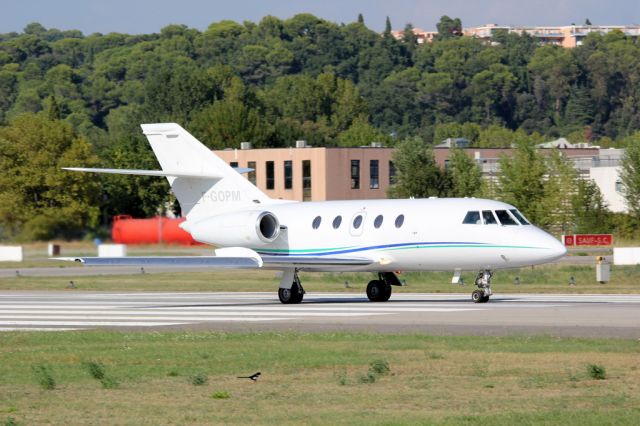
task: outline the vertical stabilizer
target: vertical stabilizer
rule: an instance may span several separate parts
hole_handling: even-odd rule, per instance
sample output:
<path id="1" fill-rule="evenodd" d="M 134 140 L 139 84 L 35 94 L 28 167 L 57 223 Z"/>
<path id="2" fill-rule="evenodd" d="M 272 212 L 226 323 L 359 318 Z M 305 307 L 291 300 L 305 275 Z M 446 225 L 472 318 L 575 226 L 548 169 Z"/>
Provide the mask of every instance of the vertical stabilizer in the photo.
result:
<path id="1" fill-rule="evenodd" d="M 141 124 L 143 132 L 148 139 L 163 171 L 169 174 L 174 173 L 178 176 L 167 176 L 172 189 L 180 204 L 183 214 L 190 221 L 196 221 L 220 212 L 257 204 L 268 203 L 271 199 L 180 126 L 174 123 L 158 123 L 156 124 Z"/>

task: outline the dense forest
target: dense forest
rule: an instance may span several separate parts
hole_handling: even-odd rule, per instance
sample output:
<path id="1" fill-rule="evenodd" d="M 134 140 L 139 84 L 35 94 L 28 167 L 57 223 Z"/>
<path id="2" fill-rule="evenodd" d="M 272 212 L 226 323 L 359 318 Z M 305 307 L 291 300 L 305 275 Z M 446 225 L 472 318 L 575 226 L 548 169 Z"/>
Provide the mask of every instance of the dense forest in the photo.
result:
<path id="1" fill-rule="evenodd" d="M 461 22 L 443 17 L 437 25 L 441 35 L 432 43 L 418 44 L 408 24 L 401 40 L 393 38 L 389 20 L 382 35 L 367 28 L 362 16 L 350 24 L 335 24 L 306 13 L 283 20 L 268 15 L 258 23 L 214 22 L 204 32 L 181 25 L 169 25 L 156 34 L 133 35 L 114 33 L 85 35 L 76 30 L 47 29 L 37 23 L 29 24 L 22 33 L 0 34 L 0 147 L 18 144 L 37 153 L 44 143 L 21 144 L 20 134 L 40 134 L 51 147 L 57 139 L 44 137 L 53 131 L 78 156 L 70 157 L 66 151 L 55 155 L 81 159 L 76 163 L 128 168 L 154 168 L 155 161 L 139 129 L 140 122 L 176 121 L 212 148 L 237 147 L 242 140 L 264 147 L 290 146 L 300 138 L 315 146 L 360 146 L 377 140 L 392 145 L 417 137 L 429 145 L 448 137 L 465 137 L 477 146 L 510 146 L 515 140 L 544 141 L 564 135 L 574 142 L 593 141 L 604 146 L 623 146 L 640 127 L 640 45 L 620 32 L 588 35 L 582 46 L 572 49 L 541 45 L 528 35 L 497 33 L 490 43 L 462 36 L 452 26 Z M 167 196 L 166 183 L 143 178 L 104 177 L 98 193 L 76 194 L 76 201 L 85 198 L 100 209 L 104 222 L 112 214 L 126 212 L 139 216 L 155 214 Z M 5 235 L 16 235 L 7 224 L 18 214 L 0 209 Z M 84 214 L 86 223 L 99 222 L 97 210 Z M 75 178 L 74 185 L 86 185 L 84 178 Z M 27 194 L 40 200 L 43 194 Z M 0 202 L 9 201 L 1 193 Z"/>

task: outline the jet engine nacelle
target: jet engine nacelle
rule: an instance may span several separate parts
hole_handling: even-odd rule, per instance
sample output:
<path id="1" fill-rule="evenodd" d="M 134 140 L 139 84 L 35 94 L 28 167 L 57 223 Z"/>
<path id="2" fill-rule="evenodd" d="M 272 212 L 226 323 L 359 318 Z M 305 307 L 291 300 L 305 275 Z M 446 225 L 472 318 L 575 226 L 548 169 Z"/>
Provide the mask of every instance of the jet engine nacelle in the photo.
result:
<path id="1" fill-rule="evenodd" d="M 222 214 L 201 220 L 193 224 L 188 224 L 184 227 L 197 241 L 218 246 L 228 247 L 232 246 L 259 247 L 267 245 L 276 240 L 280 232 L 280 225 L 278 219 L 273 213 L 266 211 L 241 211 Z"/>

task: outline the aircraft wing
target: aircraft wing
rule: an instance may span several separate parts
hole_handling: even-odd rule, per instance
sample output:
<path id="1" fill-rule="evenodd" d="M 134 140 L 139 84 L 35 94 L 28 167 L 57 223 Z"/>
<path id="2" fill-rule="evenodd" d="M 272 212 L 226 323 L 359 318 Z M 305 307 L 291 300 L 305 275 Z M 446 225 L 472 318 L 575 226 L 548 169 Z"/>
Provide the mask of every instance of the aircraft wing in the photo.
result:
<path id="1" fill-rule="evenodd" d="M 374 263 L 373 259 L 363 258 L 341 258 L 297 256 L 257 256 L 183 256 L 105 257 L 70 257 L 52 258 L 52 260 L 72 261 L 79 262 L 87 266 L 163 266 L 192 267 L 218 269 L 250 269 L 264 267 L 270 269 L 305 268 L 338 267 L 357 266 L 364 266 Z"/>

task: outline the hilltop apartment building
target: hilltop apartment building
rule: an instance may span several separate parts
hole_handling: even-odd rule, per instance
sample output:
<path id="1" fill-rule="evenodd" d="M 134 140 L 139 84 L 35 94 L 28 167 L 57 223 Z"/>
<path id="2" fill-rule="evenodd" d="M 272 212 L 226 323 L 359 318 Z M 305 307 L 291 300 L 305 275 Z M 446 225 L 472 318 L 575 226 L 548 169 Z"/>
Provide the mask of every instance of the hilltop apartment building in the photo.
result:
<path id="1" fill-rule="evenodd" d="M 539 40 L 541 43 L 561 46 L 567 48 L 572 48 L 581 45 L 585 37 L 591 33 L 596 33 L 605 34 L 615 30 L 620 31 L 629 37 L 640 37 L 640 25 L 618 26 L 579 25 L 557 26 L 502 26 L 495 24 L 488 24 L 483 26 L 473 27 L 463 29 L 463 35 L 469 37 L 474 37 L 489 42 L 496 32 L 500 31 L 504 31 L 508 33 L 527 34 Z M 438 32 L 426 31 L 414 27 L 413 32 L 419 44 L 431 42 L 437 36 Z M 392 34 L 396 39 L 402 39 L 403 35 L 403 31 L 393 31 Z"/>

